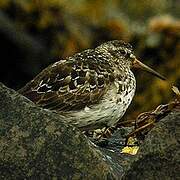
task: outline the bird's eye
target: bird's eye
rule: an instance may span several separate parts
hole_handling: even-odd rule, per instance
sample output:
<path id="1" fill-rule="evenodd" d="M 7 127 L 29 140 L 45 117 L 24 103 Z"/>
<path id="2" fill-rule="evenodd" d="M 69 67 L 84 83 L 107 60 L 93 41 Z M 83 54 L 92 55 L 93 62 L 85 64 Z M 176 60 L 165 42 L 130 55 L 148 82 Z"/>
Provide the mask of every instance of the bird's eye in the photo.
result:
<path id="1" fill-rule="evenodd" d="M 123 55 L 126 55 L 126 51 L 124 49 L 120 49 L 120 53 Z"/>

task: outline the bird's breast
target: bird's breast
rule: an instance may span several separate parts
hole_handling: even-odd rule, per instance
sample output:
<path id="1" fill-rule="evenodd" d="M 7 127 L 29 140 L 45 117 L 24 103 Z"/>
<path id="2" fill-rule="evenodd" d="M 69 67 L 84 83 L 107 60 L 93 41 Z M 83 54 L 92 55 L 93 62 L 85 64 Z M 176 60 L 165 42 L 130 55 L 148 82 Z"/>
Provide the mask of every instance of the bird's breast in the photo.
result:
<path id="1" fill-rule="evenodd" d="M 135 92 L 136 84 L 135 79 L 133 74 L 132 74 L 124 81 L 118 79 L 118 78 L 113 82 L 111 84 L 107 92 L 103 97 L 101 101 L 98 104 L 94 104 L 90 106 L 86 106 L 83 110 L 79 111 L 71 112 L 71 115 L 75 116 L 77 121 L 73 122 L 80 128 L 85 129 L 90 129 L 101 128 L 105 126 L 111 127 L 112 126 L 116 124 L 124 114 L 125 113 L 133 98 Z"/>
<path id="2" fill-rule="evenodd" d="M 126 77 L 124 81 L 120 80 L 117 78 L 111 86 L 111 88 L 107 94 L 107 98 L 105 103 L 111 105 L 113 104 L 113 108 L 112 106 L 108 107 L 110 108 L 112 107 L 111 111 L 111 114 L 112 118 L 107 122 L 108 126 L 112 126 L 117 123 L 124 114 L 129 106 L 134 96 L 136 87 L 136 81 L 134 76 L 132 72 L 131 71 L 129 77 Z"/>

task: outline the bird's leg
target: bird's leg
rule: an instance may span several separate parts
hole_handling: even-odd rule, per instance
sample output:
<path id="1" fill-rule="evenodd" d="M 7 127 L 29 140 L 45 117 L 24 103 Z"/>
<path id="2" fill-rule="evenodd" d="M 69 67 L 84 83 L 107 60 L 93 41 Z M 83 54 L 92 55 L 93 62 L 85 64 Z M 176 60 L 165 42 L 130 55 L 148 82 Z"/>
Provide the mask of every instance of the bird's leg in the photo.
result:
<path id="1" fill-rule="evenodd" d="M 106 127 L 104 133 L 103 134 L 104 138 L 109 138 L 113 135 L 112 134 L 114 131 L 113 127 Z"/>
<path id="2" fill-rule="evenodd" d="M 93 137 L 98 140 L 103 139 L 101 138 L 105 138 L 106 139 L 111 137 L 112 135 L 112 129 L 108 127 L 103 127 L 105 128 L 95 130 L 94 133 Z"/>

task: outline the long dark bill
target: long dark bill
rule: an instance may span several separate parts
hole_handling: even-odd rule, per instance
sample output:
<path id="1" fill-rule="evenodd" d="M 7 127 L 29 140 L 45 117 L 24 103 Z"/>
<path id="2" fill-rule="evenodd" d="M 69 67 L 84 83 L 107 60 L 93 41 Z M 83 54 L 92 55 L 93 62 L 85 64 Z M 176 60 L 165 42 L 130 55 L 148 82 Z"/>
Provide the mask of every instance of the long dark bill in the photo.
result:
<path id="1" fill-rule="evenodd" d="M 146 65 L 141 62 L 135 58 L 133 62 L 133 67 L 138 68 L 139 68 L 148 72 L 163 80 L 166 80 L 166 78 L 157 72 Z"/>

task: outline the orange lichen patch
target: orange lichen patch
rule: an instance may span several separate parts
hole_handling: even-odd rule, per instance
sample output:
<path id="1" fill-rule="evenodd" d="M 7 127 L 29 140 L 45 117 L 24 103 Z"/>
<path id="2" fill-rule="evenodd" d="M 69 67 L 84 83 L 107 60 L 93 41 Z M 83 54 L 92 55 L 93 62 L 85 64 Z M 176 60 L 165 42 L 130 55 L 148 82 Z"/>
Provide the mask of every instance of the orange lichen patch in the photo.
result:
<path id="1" fill-rule="evenodd" d="M 156 17 L 150 20 L 149 25 L 149 30 L 152 32 L 160 32 L 166 30 L 167 30 L 172 33 L 175 33 L 176 34 L 180 32 L 180 21 L 175 19 L 170 16 L 163 16 L 158 18 Z"/>
<path id="2" fill-rule="evenodd" d="M 121 19 L 109 19 L 105 25 L 107 28 L 112 34 L 115 38 L 120 39 L 123 37 L 123 38 L 125 41 L 129 41 L 130 35 L 130 33 L 127 23 Z"/>

